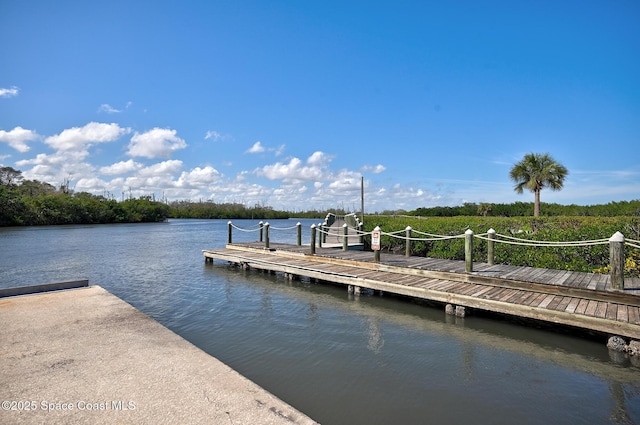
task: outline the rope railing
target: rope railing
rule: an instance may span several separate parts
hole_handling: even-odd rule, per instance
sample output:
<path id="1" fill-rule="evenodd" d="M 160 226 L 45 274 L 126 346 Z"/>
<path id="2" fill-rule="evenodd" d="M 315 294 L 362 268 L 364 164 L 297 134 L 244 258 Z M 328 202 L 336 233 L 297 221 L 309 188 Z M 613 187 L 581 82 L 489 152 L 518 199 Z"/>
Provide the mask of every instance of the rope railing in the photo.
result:
<path id="1" fill-rule="evenodd" d="M 385 232 L 378 227 L 369 233 L 360 229 L 346 224 L 342 226 L 330 226 L 326 220 L 322 223 L 311 226 L 311 238 L 310 242 L 311 254 L 315 254 L 316 238 L 320 248 L 330 235 L 343 243 L 343 250 L 348 250 L 348 241 L 357 237 L 362 245 L 365 237 L 371 237 L 371 246 L 374 251 L 374 261 L 379 261 L 380 253 L 380 240 L 382 236 L 406 241 L 406 256 L 411 256 L 411 242 L 428 242 L 464 239 L 465 247 L 465 272 L 473 272 L 472 254 L 473 250 L 473 239 L 479 239 L 487 242 L 487 264 L 493 264 L 494 256 L 494 245 L 498 243 L 523 246 L 555 248 L 566 247 L 583 247 L 609 244 L 610 248 L 610 263 L 611 284 L 614 289 L 624 289 L 624 245 L 640 249 L 640 241 L 626 238 L 618 231 L 610 238 L 576 241 L 545 241 L 526 239 L 496 233 L 493 229 L 481 234 L 475 234 L 469 229 L 464 234 L 454 235 L 440 235 L 417 231 L 408 227 L 404 230 Z M 270 230 L 287 231 L 297 228 L 297 244 L 301 246 L 301 224 L 280 228 L 271 227 L 268 223 L 260 222 L 256 228 L 241 228 L 228 221 L 229 234 L 228 241 L 232 244 L 232 229 L 245 232 L 260 231 L 260 241 L 263 242 L 263 231 L 265 236 L 264 243 L 266 248 L 269 248 Z"/>
<path id="2" fill-rule="evenodd" d="M 268 222 L 264 223 L 262 221 L 257 224 L 257 227 L 253 226 L 249 228 L 242 228 L 229 221 L 228 224 L 228 243 L 231 244 L 233 240 L 232 234 L 232 230 L 235 229 L 239 231 L 248 233 L 257 231 L 259 234 L 259 241 L 265 243 L 265 248 L 269 248 L 270 240 L 270 234 L 272 230 L 279 231 L 289 231 L 296 229 L 297 244 L 301 246 L 302 240 L 301 227 L 303 226 L 299 222 L 295 225 L 287 227 L 272 227 Z"/>
<path id="3" fill-rule="evenodd" d="M 300 223 L 297 224 L 289 227 L 280 228 L 271 226 L 270 227 L 271 230 L 282 231 L 287 231 L 292 230 L 297 228 L 297 227 Z"/>
<path id="4" fill-rule="evenodd" d="M 474 234 L 474 237 L 479 239 L 513 245 L 540 247 L 573 247 L 602 245 L 610 243 L 608 238 L 599 239 L 578 241 L 543 241 L 519 238 L 501 234 L 495 233 L 495 238 L 488 237 L 488 232 L 480 234 Z M 412 234 L 424 235 L 429 237 L 406 237 L 406 230 L 397 230 L 399 231 L 387 232 L 381 231 L 381 235 L 403 240 L 415 242 L 423 242 L 438 241 L 456 239 L 463 239 L 466 234 L 450 235 L 441 235 L 411 230 Z M 332 232 L 330 226 L 320 226 L 318 232 L 325 235 L 343 237 L 344 235 L 336 231 Z M 350 228 L 351 234 L 348 236 L 354 237 L 353 232 L 358 236 L 370 236 L 372 232 L 365 232 L 354 228 Z M 627 240 L 628 241 L 640 243 L 639 241 Z M 627 243 L 627 245 L 638 247 L 632 244 Z"/>
<path id="5" fill-rule="evenodd" d="M 320 224 L 318 228 L 319 233 L 328 235 L 335 236 L 337 235 L 342 236 L 342 234 L 335 230 L 341 228 L 327 226 L 323 223 Z M 365 232 L 355 228 L 351 227 L 349 227 L 350 231 L 355 233 L 359 236 L 371 235 L 371 232 Z M 334 228 L 334 231 L 329 230 Z"/>
<path id="6" fill-rule="evenodd" d="M 608 238 L 604 238 L 600 239 L 581 241 L 541 241 L 535 240 L 535 243 L 539 244 L 539 246 L 549 245 L 570 246 L 574 245 L 581 246 L 596 245 L 606 243 L 610 240 Z M 524 239 L 496 233 L 495 236 L 515 241 L 529 243 L 533 241 L 529 239 Z"/>
<path id="7" fill-rule="evenodd" d="M 494 239 L 486 236 L 484 235 L 473 235 L 479 239 L 512 245 L 530 246 L 537 247 L 571 247 L 590 246 L 608 244 L 610 240 L 606 239 L 585 241 L 543 241 L 531 240 L 509 237 L 505 235 L 496 234 L 497 237 L 502 237 L 510 239 L 508 240 Z"/>
<path id="8" fill-rule="evenodd" d="M 242 228 L 235 225 L 230 221 L 229 220 L 228 224 L 238 231 L 249 233 L 253 232 L 258 231 L 261 229 L 261 224 L 255 225 L 258 227 L 252 228 Z"/>
<path id="9" fill-rule="evenodd" d="M 625 245 L 640 249 L 640 242 L 635 241 L 633 241 L 638 243 L 632 243 L 625 241 Z"/>
<path id="10" fill-rule="evenodd" d="M 411 232 L 414 233 L 423 235 L 437 238 L 454 237 L 463 237 L 464 235 L 447 236 L 434 234 L 423 232 L 412 229 L 411 228 Z"/>
<path id="11" fill-rule="evenodd" d="M 397 239 L 401 239 L 409 241 L 414 241 L 418 242 L 423 241 L 434 241 L 445 240 L 465 238 L 464 234 L 459 235 L 447 236 L 442 236 L 434 235 L 433 237 L 425 238 L 413 237 L 401 236 L 397 233 L 390 233 L 382 232 L 381 231 L 382 235 L 386 235 Z"/>

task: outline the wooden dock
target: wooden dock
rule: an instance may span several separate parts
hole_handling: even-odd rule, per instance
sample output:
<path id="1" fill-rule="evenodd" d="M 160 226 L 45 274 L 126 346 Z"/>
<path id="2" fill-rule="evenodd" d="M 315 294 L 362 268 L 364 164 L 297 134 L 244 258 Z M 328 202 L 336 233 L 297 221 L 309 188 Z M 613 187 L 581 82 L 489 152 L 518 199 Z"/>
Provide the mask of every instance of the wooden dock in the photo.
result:
<path id="1" fill-rule="evenodd" d="M 285 244 L 271 244 L 267 250 L 262 243 L 229 243 L 224 249 L 202 250 L 206 261 L 220 260 L 251 268 L 284 273 L 290 277 L 302 276 L 345 286 L 357 294 L 362 288 L 442 303 L 462 316 L 466 309 L 476 309 L 557 324 L 640 341 L 640 283 L 638 279 L 630 280 L 627 286 L 636 289 L 612 290 L 609 275 L 481 263 L 474 263 L 474 272 L 465 272 L 465 262 L 422 257 L 382 254 L 379 262 L 375 262 L 373 252 L 344 250 L 333 248 L 317 248 L 315 255 L 310 255 L 309 247 Z"/>

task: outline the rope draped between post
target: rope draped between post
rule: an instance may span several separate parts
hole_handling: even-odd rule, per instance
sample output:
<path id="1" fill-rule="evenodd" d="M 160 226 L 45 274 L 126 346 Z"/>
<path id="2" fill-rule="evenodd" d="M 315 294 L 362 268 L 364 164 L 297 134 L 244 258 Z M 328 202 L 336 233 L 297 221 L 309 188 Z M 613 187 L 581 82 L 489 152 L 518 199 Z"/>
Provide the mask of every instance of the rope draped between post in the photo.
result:
<path id="1" fill-rule="evenodd" d="M 625 243 L 625 245 L 640 249 L 640 241 L 630 240 L 632 239 L 626 239 L 624 243 Z M 632 242 L 634 243 L 629 243 Z"/>
<path id="2" fill-rule="evenodd" d="M 573 247 L 603 245 L 610 243 L 608 238 L 581 241 L 542 241 L 520 238 L 496 233 L 490 238 L 486 232 L 479 234 L 473 234 L 473 237 L 492 242 L 512 245 L 516 245 L 540 247 Z M 409 238 L 406 234 L 406 229 L 390 232 L 380 231 L 380 235 L 392 238 L 415 242 L 423 242 L 440 241 L 465 238 L 465 234 L 451 235 L 441 235 L 423 232 L 412 229 Z M 341 232 L 331 231 L 329 226 L 325 222 L 315 226 L 317 235 L 334 236 L 341 239 L 346 236 Z M 229 222 L 230 226 L 237 230 L 248 233 L 260 231 L 265 226 L 261 223 L 251 228 L 243 228 Z M 371 236 L 373 232 L 368 232 L 349 226 L 350 233 L 347 237 L 358 237 Z M 289 231 L 297 228 L 299 224 L 287 227 L 276 227 L 270 226 L 270 231 Z M 640 241 L 631 239 L 625 239 L 623 244 L 636 248 L 640 248 Z"/>
<path id="3" fill-rule="evenodd" d="M 297 225 L 294 225 L 294 226 L 282 228 L 279 228 L 271 226 L 270 228 L 271 230 L 284 231 L 292 230 L 297 228 Z"/>
<path id="4" fill-rule="evenodd" d="M 249 233 L 252 232 L 258 231 L 262 228 L 262 224 L 258 224 L 256 228 L 255 229 L 249 228 L 242 228 L 237 226 L 230 221 L 228 223 L 235 229 L 240 231 Z"/>
<path id="5" fill-rule="evenodd" d="M 343 249 L 347 249 L 347 242 L 349 238 L 360 238 L 361 244 L 366 236 L 372 239 L 375 232 L 376 238 L 384 236 L 406 241 L 406 255 L 410 255 L 410 242 L 429 242 L 461 239 L 465 239 L 465 255 L 466 271 L 473 272 L 472 256 L 473 252 L 473 239 L 487 240 L 487 262 L 493 265 L 494 247 L 495 243 L 535 247 L 583 247 L 610 244 L 610 260 L 612 284 L 615 289 L 624 289 L 624 245 L 640 250 L 640 240 L 626 239 L 619 231 L 610 238 L 576 241 L 543 241 L 520 238 L 496 233 L 493 229 L 481 234 L 475 234 L 469 228 L 465 233 L 457 235 L 440 235 L 417 231 L 409 227 L 402 230 L 391 232 L 384 232 L 378 227 L 369 233 L 344 223 L 340 229 L 333 227 L 326 221 L 312 226 L 312 251 L 315 251 L 316 237 L 317 235 L 317 246 L 322 247 L 328 236 L 334 237 L 343 243 Z M 247 232 L 259 231 L 262 240 L 262 231 L 266 231 L 265 247 L 269 248 L 269 234 L 271 230 L 282 231 L 287 231 L 298 228 L 298 245 L 301 245 L 301 226 L 299 222 L 294 226 L 280 228 L 270 227 L 268 223 L 260 223 L 256 228 L 243 228 L 233 225 L 229 220 L 229 243 L 231 243 L 231 229 L 234 228 L 240 231 Z M 378 257 L 381 250 L 375 249 L 375 253 Z"/>
<path id="6" fill-rule="evenodd" d="M 584 241 L 540 241 L 517 238 L 495 233 L 495 239 L 491 239 L 484 234 L 480 235 L 473 235 L 477 238 L 505 244 L 516 245 L 542 247 L 567 247 L 586 246 L 603 245 L 609 243 L 609 239 L 603 239 Z M 502 240 L 497 238 L 499 237 L 504 238 L 509 240 Z"/>

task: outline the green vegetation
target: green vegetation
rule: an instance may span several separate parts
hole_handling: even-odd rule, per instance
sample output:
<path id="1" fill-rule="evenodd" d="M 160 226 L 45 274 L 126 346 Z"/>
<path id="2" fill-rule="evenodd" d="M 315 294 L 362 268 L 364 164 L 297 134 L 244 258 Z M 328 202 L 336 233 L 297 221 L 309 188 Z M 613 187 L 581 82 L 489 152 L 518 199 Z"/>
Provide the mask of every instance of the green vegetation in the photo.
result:
<path id="1" fill-rule="evenodd" d="M 209 201 L 189 202 L 191 201 L 176 201 L 170 203 L 170 218 L 218 219 L 287 219 L 292 217 L 299 218 L 314 218 L 323 219 L 329 212 L 341 216 L 349 213 L 341 209 L 330 209 L 326 211 L 311 210 L 302 212 L 291 212 L 274 210 L 273 208 L 256 204 L 254 207 L 247 207 L 242 204 L 234 203 L 216 203 Z"/>
<path id="2" fill-rule="evenodd" d="M 548 188 L 555 191 L 562 189 L 564 180 L 568 172 L 567 168 L 557 162 L 548 154 L 540 154 L 530 153 L 525 155 L 523 159 L 514 165 L 510 172 L 510 178 L 516 183 L 514 190 L 520 194 L 526 189 L 534 193 L 535 197 L 534 206 L 534 217 L 540 216 L 540 193 L 543 188 Z"/>
<path id="3" fill-rule="evenodd" d="M 466 203 L 461 206 L 445 207 L 419 208 L 411 212 L 397 211 L 385 213 L 388 214 L 402 214 L 425 217 L 483 216 L 496 217 L 530 217 L 534 206 L 532 202 L 516 202 L 511 204 L 473 203 Z M 640 216 L 640 200 L 612 202 L 606 204 L 586 206 L 574 205 L 564 205 L 553 203 L 540 203 L 545 216 L 588 216 L 597 217 Z"/>
<path id="4" fill-rule="evenodd" d="M 290 217 L 289 213 L 274 210 L 270 207 L 256 205 L 252 208 L 248 208 L 241 204 L 233 203 L 226 203 L 220 204 L 208 201 L 202 202 L 177 201 L 170 203 L 170 217 L 175 218 L 219 219 L 285 219 Z"/>
<path id="5" fill-rule="evenodd" d="M 40 182 L 36 180 L 24 180 L 21 172 L 10 167 L 0 167 L 0 226 L 39 225 L 116 223 L 155 222 L 167 220 L 169 213 L 169 207 L 162 203 L 153 201 L 150 197 L 142 197 L 138 199 L 128 199 L 121 202 L 84 192 L 74 193 L 64 184 L 59 190 L 47 183 Z"/>
<path id="6" fill-rule="evenodd" d="M 469 228 L 477 235 L 485 234 L 491 227 L 499 234 L 535 241 L 583 241 L 599 239 L 608 239 L 618 230 L 628 239 L 640 240 L 640 216 L 600 217 L 472 217 L 468 216 L 448 217 L 431 217 L 423 219 L 406 216 L 365 216 L 365 231 L 370 232 L 377 226 L 388 233 L 404 230 L 409 225 L 415 232 L 413 237 L 423 237 L 416 232 L 447 236 L 461 235 Z M 609 244 L 581 247 L 536 247 L 496 243 L 494 255 L 495 263 L 590 272 L 597 270 L 602 272 L 609 263 Z M 439 241 L 412 241 L 412 255 L 462 260 L 464 259 L 464 239 L 451 239 Z M 404 253 L 405 245 L 404 240 L 385 235 L 382 239 L 382 250 L 389 252 Z M 485 262 L 487 257 L 487 243 L 476 238 L 473 249 L 473 261 Z M 628 254 L 629 274 L 638 274 L 637 250 L 631 250 Z"/>

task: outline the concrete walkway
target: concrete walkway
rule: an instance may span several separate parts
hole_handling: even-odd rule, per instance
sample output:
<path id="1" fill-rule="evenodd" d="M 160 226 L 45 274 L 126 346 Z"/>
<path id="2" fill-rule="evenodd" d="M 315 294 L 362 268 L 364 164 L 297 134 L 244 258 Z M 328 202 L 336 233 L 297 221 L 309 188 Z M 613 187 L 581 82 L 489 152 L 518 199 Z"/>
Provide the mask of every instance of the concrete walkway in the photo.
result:
<path id="1" fill-rule="evenodd" d="M 71 424 L 293 424 L 315 424 L 311 419 L 99 286 L 0 299 L 0 424 L 25 424 L 58 423 Z"/>

